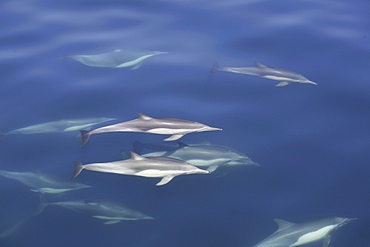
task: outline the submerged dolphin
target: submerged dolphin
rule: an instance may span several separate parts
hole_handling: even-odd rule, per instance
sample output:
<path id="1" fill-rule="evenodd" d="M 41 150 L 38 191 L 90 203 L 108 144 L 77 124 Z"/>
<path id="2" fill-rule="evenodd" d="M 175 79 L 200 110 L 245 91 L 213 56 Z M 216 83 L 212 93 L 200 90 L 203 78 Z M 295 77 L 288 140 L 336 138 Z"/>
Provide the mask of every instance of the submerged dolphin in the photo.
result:
<path id="1" fill-rule="evenodd" d="M 176 140 L 189 133 L 208 131 L 221 130 L 220 128 L 209 127 L 209 126 L 196 122 L 177 118 L 153 118 L 143 114 L 138 113 L 139 117 L 136 119 L 116 124 L 103 127 L 93 130 L 89 132 L 84 130 L 80 131 L 82 140 L 81 146 L 85 145 L 89 139 L 89 137 L 93 134 L 105 133 L 110 132 L 138 132 L 158 134 L 173 135 L 168 138 L 164 139 L 164 141 L 171 141 Z"/>
<path id="2" fill-rule="evenodd" d="M 112 202 L 102 201 L 80 200 L 75 201 L 55 202 L 48 203 L 43 201 L 39 213 L 41 213 L 45 206 L 54 205 L 63 207 L 79 213 L 88 214 L 95 218 L 107 220 L 104 224 L 114 224 L 124 220 L 126 220 L 155 219 L 142 213 L 128 208 L 128 207 Z"/>
<path id="3" fill-rule="evenodd" d="M 303 76 L 295 72 L 285 69 L 280 68 L 268 67 L 258 62 L 255 61 L 256 67 L 219 67 L 216 61 L 211 71 L 213 73 L 219 71 L 223 71 L 250 75 L 257 76 L 269 79 L 280 81 L 282 81 L 275 86 L 284 86 L 288 85 L 293 82 L 311 84 L 316 85 L 318 84 L 309 80 Z"/>
<path id="4" fill-rule="evenodd" d="M 166 184 L 172 180 L 176 176 L 188 174 L 208 174 L 209 171 L 202 170 L 194 166 L 183 161 L 171 158 L 163 157 L 154 157 L 146 158 L 130 151 L 131 155 L 131 158 L 125 160 L 112 162 L 102 163 L 95 163 L 83 165 L 79 162 L 75 161 L 74 163 L 75 167 L 74 173 L 71 179 L 77 177 L 83 169 L 101 172 L 121 174 L 126 175 L 130 175 L 146 177 L 160 177 L 163 179 L 155 185 L 159 186 Z"/>
<path id="5" fill-rule="evenodd" d="M 33 125 L 26 127 L 13 130 L 6 133 L 7 135 L 12 134 L 25 134 L 48 133 L 58 133 L 74 131 L 90 128 L 95 125 L 109 121 L 115 120 L 115 118 L 87 118 L 83 119 L 68 119 L 56 121 Z"/>
<path id="6" fill-rule="evenodd" d="M 16 180 L 30 187 L 32 192 L 39 192 L 43 194 L 46 193 L 54 194 L 61 193 L 69 191 L 82 189 L 86 188 L 90 188 L 91 186 L 86 185 L 79 183 L 67 180 L 63 180 L 59 178 L 41 173 L 25 172 L 12 172 L 0 170 L 0 174 L 1 176 Z"/>
<path id="7" fill-rule="evenodd" d="M 72 58 L 88 66 L 96 67 L 115 68 L 119 68 L 133 66 L 132 70 L 139 68 L 142 64 L 144 60 L 150 57 L 157 55 L 169 53 L 167 52 L 161 52 L 157 51 L 147 52 L 132 52 L 119 50 L 115 50 L 117 51 L 105 53 L 93 55 L 75 55 L 69 56 Z"/>
<path id="8" fill-rule="evenodd" d="M 254 162 L 248 157 L 243 154 L 228 147 L 218 145 L 214 145 L 209 143 L 193 144 L 189 145 L 181 142 L 178 142 L 179 145 L 177 149 L 167 151 L 163 151 L 148 153 L 142 156 L 145 157 L 168 157 L 182 160 L 187 162 L 193 165 L 202 167 L 206 166 L 208 171 L 213 172 L 220 166 L 247 165 L 260 166 Z"/>
<path id="9" fill-rule="evenodd" d="M 327 247 L 330 242 L 330 233 L 335 230 L 347 223 L 356 219 L 352 219 L 337 217 L 327 217 L 322 219 L 313 220 L 297 224 L 278 219 L 275 219 L 275 221 L 278 225 L 278 230 L 268 237 L 256 245 L 254 247 L 289 247 L 298 246 L 309 243 L 317 241 L 323 239 L 323 247 Z"/>

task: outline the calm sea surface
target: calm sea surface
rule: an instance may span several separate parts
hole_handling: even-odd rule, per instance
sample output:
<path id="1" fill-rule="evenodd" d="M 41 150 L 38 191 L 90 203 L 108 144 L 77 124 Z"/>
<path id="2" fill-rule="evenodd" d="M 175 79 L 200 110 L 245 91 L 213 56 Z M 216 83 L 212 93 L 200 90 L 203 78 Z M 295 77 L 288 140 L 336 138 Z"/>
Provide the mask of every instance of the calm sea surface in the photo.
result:
<path id="1" fill-rule="evenodd" d="M 186 143 L 199 143 L 204 140 L 238 150 L 259 163 L 261 167 L 241 166 L 220 169 L 209 175 L 189 175 L 177 177 L 167 185 L 157 187 L 158 178 L 147 178 L 85 171 L 75 180 L 94 187 L 55 196 L 45 195 L 46 202 L 66 201 L 82 199 L 116 201 L 151 216 L 156 220 L 124 221 L 110 226 L 100 220 L 59 207 L 50 206 L 37 216 L 32 216 L 40 205 L 40 196 L 18 181 L 0 177 L 0 235 L 0 247 L 126 246 L 131 247 L 251 247 L 278 229 L 273 220 L 277 218 L 293 222 L 300 222 L 319 217 L 336 216 L 359 219 L 332 233 L 332 247 L 368 247 L 370 240 L 370 168 L 369 164 L 370 130 L 370 5 L 369 1 L 271 0 L 177 0 L 172 1 L 140 0 L 132 1 L 104 0 L 3 0 L 0 4 L 0 113 L 0 128 L 2 133 L 26 126 L 65 119 L 96 117 L 117 118 L 116 123 L 136 118 L 138 111 L 153 117 L 174 117 L 192 120 L 224 129 L 220 131 L 189 134 L 180 140 Z M 73 172 L 73 160 L 86 164 L 121 160 L 121 151 L 133 151 L 132 141 L 160 144 L 166 136 L 137 133 L 114 133 L 93 136 L 86 146 L 79 148 L 80 140 L 76 132 L 0 136 L 0 170 L 42 172 L 69 179 Z M 138 70 L 89 67 L 71 59 L 70 55 L 111 52 L 117 50 L 163 51 L 169 53 L 148 58 Z M 222 67 L 253 67 L 256 61 L 272 67 L 284 68 L 300 73 L 319 86 L 294 83 L 285 87 L 274 87 L 279 82 L 254 76 L 223 72 L 209 73 L 215 60 Z M 322 246 L 320 242 L 306 246 Z"/>

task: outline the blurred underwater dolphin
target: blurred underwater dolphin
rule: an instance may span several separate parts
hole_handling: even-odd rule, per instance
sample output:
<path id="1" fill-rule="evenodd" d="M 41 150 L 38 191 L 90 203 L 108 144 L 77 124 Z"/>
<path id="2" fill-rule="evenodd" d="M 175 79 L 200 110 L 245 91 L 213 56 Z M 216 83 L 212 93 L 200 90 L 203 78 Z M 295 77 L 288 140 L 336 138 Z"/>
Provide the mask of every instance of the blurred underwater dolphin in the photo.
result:
<path id="1" fill-rule="evenodd" d="M 81 130 L 81 135 L 82 141 L 81 146 L 85 145 L 89 139 L 92 134 L 106 133 L 111 132 L 137 132 L 158 134 L 173 135 L 168 138 L 164 139 L 164 141 L 171 141 L 179 139 L 185 135 L 185 134 L 197 132 L 210 131 L 221 130 L 220 128 L 210 127 L 206 125 L 193 121 L 176 118 L 153 118 L 143 114 L 138 113 L 139 117 L 136 119 L 116 124 L 103 127 L 90 131 Z"/>
<path id="2" fill-rule="evenodd" d="M 158 186 L 166 184 L 172 180 L 176 176 L 190 174 L 208 174 L 209 171 L 202 170 L 192 165 L 180 160 L 171 158 L 163 157 L 154 157 L 146 158 L 130 151 L 131 155 L 131 158 L 125 160 L 112 162 L 102 163 L 95 163 L 83 165 L 79 162 L 75 161 L 74 163 L 75 167 L 74 173 L 71 179 L 73 179 L 78 176 L 83 169 L 94 171 L 109 173 L 113 173 L 125 175 L 130 175 L 146 177 L 162 177 L 161 181 L 156 184 Z"/>
<path id="3" fill-rule="evenodd" d="M 68 119 L 50 122 L 43 123 L 34 125 L 9 131 L 6 135 L 15 134 L 26 134 L 47 133 L 58 133 L 74 131 L 82 130 L 83 129 L 90 128 L 95 125 L 109 121 L 115 120 L 115 118 L 82 118 L 80 119 Z"/>
<path id="4" fill-rule="evenodd" d="M 120 68 L 133 66 L 131 70 L 134 70 L 140 67 L 145 59 L 156 55 L 165 54 L 169 52 L 161 52 L 157 51 L 147 52 L 132 52 L 128 51 L 116 50 L 117 51 L 105 53 L 93 55 L 75 55 L 69 56 L 72 58 L 87 66 L 95 67 L 116 68 Z"/>
<path id="5" fill-rule="evenodd" d="M 161 151 L 149 153 L 142 155 L 144 157 L 168 157 L 182 160 L 187 162 L 195 166 L 202 167 L 206 166 L 208 171 L 212 172 L 216 170 L 219 166 L 223 166 L 246 165 L 259 166 L 259 164 L 253 162 L 250 158 L 239 152 L 228 147 L 202 142 L 204 143 L 198 144 L 186 144 L 178 141 L 178 148 L 173 150 L 165 151 Z"/>
<path id="6" fill-rule="evenodd" d="M 280 81 L 282 81 L 275 86 L 281 87 L 279 86 L 284 86 L 288 85 L 293 82 L 299 83 L 303 83 L 316 85 L 318 84 L 309 80 L 303 76 L 295 72 L 285 69 L 280 68 L 268 67 L 258 62 L 255 62 L 256 66 L 254 67 L 219 67 L 217 63 L 218 62 L 214 62 L 211 72 L 214 73 L 218 71 L 223 71 L 227 72 L 244 74 L 262 77 L 265 78 Z"/>
<path id="7" fill-rule="evenodd" d="M 275 219 L 275 221 L 278 225 L 278 230 L 268 237 L 253 247 L 291 247 L 298 246 L 317 241 L 323 239 L 323 247 L 327 247 L 330 242 L 330 233 L 335 230 L 347 223 L 355 219 L 344 218 L 338 217 L 327 217 L 322 219 L 313 220 L 296 224 L 279 219 Z"/>
<path id="8" fill-rule="evenodd" d="M 57 202 L 52 202 L 48 203 L 46 202 L 42 202 L 38 213 L 39 214 L 43 211 L 46 206 L 60 206 L 76 212 L 81 213 L 87 214 L 93 217 L 98 219 L 107 220 L 104 224 L 114 224 L 124 220 L 139 220 L 144 219 L 153 220 L 154 218 L 146 215 L 142 213 L 131 209 L 123 205 L 117 203 L 106 201 L 77 200 L 73 201 Z"/>
<path id="9" fill-rule="evenodd" d="M 0 170 L 0 174 L 1 176 L 16 180 L 30 187 L 32 192 L 39 192 L 43 194 L 46 193 L 52 194 L 56 194 L 74 190 L 77 190 L 86 188 L 90 188 L 91 186 L 86 185 L 72 181 L 68 180 L 63 180 L 59 178 L 41 173 L 25 172 L 12 172 Z"/>

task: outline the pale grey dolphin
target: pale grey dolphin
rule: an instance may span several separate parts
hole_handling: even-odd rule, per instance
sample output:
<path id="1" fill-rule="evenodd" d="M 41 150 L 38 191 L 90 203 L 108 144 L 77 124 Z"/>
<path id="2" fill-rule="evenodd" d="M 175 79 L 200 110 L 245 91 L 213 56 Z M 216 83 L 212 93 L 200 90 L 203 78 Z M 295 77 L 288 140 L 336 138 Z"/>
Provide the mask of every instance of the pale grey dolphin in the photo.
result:
<path id="1" fill-rule="evenodd" d="M 250 75 L 257 76 L 269 79 L 280 81 L 282 81 L 275 86 L 284 86 L 288 85 L 293 82 L 299 83 L 303 83 L 316 85 L 318 84 L 309 80 L 303 76 L 295 72 L 285 69 L 280 68 L 268 67 L 258 62 L 255 61 L 256 67 L 219 67 L 216 61 L 211 71 L 213 73 L 219 71 L 223 71 Z"/>
<path id="2" fill-rule="evenodd" d="M 138 113 L 139 117 L 136 119 L 116 124 L 103 127 L 93 130 L 89 132 L 84 130 L 80 131 L 82 140 L 81 146 L 85 145 L 89 139 L 89 137 L 93 134 L 105 133 L 110 132 L 137 132 L 158 134 L 173 135 L 168 138 L 164 139 L 164 141 L 171 141 L 179 139 L 186 134 L 190 133 L 208 131 L 221 130 L 220 128 L 210 127 L 206 125 L 193 121 L 176 118 L 153 118 L 143 114 Z"/>
<path id="3" fill-rule="evenodd" d="M 48 202 L 42 202 L 40 212 L 41 213 L 45 206 L 60 206 L 71 210 L 76 212 L 81 213 L 87 214 L 93 217 L 98 219 L 107 220 L 104 224 L 114 224 L 124 220 L 132 220 L 151 219 L 155 219 L 142 213 L 131 209 L 123 205 L 117 203 L 106 201 L 77 200 L 76 201 L 54 202 L 46 203 Z"/>
<path id="4" fill-rule="evenodd" d="M 208 171 L 212 172 L 216 170 L 219 166 L 223 166 L 246 165 L 259 166 L 257 163 L 253 162 L 250 158 L 239 152 L 228 147 L 217 145 L 210 144 L 209 142 L 204 142 L 200 144 L 186 144 L 178 141 L 178 148 L 173 150 L 153 152 L 142 155 L 144 157 L 167 157 L 179 159 L 187 162 L 195 166 L 202 167 L 208 167 Z"/>
<path id="5" fill-rule="evenodd" d="M 30 187 L 32 192 L 39 192 L 43 194 L 46 193 L 54 194 L 61 193 L 69 191 L 82 189 L 86 188 L 90 188 L 91 186 L 86 185 L 68 180 L 64 180 L 53 176 L 41 173 L 27 172 L 12 172 L 0 170 L 0 174 L 1 176 L 16 180 Z"/>
<path id="6" fill-rule="evenodd" d="M 344 218 L 338 217 L 328 217 L 300 223 L 297 224 L 278 219 L 275 219 L 275 221 L 278 225 L 278 230 L 268 237 L 260 242 L 254 247 L 291 247 L 298 246 L 317 241 L 323 239 L 323 247 L 327 247 L 330 242 L 330 233 L 335 230 L 347 223 L 355 219 Z"/>
<path id="7" fill-rule="evenodd" d="M 120 68 L 133 66 L 131 70 L 139 68 L 142 64 L 144 60 L 150 57 L 157 55 L 169 53 L 167 52 L 162 52 L 156 51 L 148 52 L 142 51 L 144 52 L 133 52 L 129 51 L 115 50 L 117 51 L 105 53 L 93 55 L 75 55 L 69 56 L 72 58 L 88 66 L 96 67 L 115 68 Z"/>
<path id="8" fill-rule="evenodd" d="M 65 132 L 76 131 L 88 128 L 90 128 L 95 125 L 109 121 L 115 120 L 115 118 L 83 118 L 79 119 L 68 119 L 44 123 L 33 125 L 26 127 L 13 130 L 6 133 L 7 135 L 14 134 L 26 134 L 47 133 L 60 133 Z"/>
<path id="9" fill-rule="evenodd" d="M 190 174 L 208 174 L 209 171 L 202 170 L 190 164 L 180 160 L 171 158 L 163 157 L 154 157 L 146 158 L 130 151 L 131 155 L 131 158 L 125 160 L 112 162 L 102 163 L 95 163 L 83 165 L 79 162 L 75 161 L 74 163 L 75 167 L 74 173 L 71 179 L 77 177 L 83 169 L 94 171 L 109 173 L 114 173 L 118 174 L 139 176 L 146 177 L 160 177 L 163 179 L 155 185 L 159 186 L 166 184 L 172 180 L 176 176 Z"/>

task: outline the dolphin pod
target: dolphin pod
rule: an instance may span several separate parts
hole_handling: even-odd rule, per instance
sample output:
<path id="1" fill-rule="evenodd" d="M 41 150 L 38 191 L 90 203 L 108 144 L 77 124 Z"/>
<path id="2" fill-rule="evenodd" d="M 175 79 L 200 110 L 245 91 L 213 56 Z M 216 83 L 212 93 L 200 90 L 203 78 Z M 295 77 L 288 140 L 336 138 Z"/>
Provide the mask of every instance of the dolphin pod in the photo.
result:
<path id="1" fill-rule="evenodd" d="M 208 131 L 222 130 L 223 129 L 208 126 L 201 123 L 196 122 L 177 118 L 153 118 L 148 116 L 138 112 L 139 117 L 136 119 L 95 129 L 89 132 L 90 131 L 80 130 L 82 141 L 81 146 L 85 145 L 89 139 L 91 135 L 96 134 L 114 132 L 136 132 L 157 134 L 172 135 L 163 141 L 171 141 L 178 140 L 186 134 L 190 133 Z"/>
<path id="2" fill-rule="evenodd" d="M 255 62 L 256 66 L 254 67 L 219 67 L 217 63 L 218 62 L 214 62 L 211 72 L 214 73 L 218 71 L 223 71 L 227 72 L 244 74 L 262 77 L 265 78 L 280 81 L 276 86 L 280 87 L 282 86 L 286 86 L 293 82 L 317 85 L 318 84 L 309 80 L 303 76 L 295 72 L 285 69 L 279 68 L 269 67 L 258 62 Z"/>

